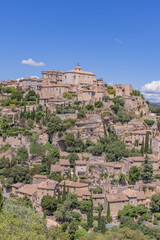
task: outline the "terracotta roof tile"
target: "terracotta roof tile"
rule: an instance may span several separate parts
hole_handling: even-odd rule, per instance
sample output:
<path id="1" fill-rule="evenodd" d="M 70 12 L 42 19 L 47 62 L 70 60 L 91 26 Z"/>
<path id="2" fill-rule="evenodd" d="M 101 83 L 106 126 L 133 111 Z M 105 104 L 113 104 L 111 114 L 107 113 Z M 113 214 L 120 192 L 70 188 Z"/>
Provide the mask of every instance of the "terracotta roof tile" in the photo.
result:
<path id="1" fill-rule="evenodd" d="M 125 201 L 129 202 L 129 200 L 127 196 L 125 194 L 121 193 L 118 193 L 114 194 L 106 194 L 106 199 L 107 197 L 108 202 L 123 202 Z"/>
<path id="2" fill-rule="evenodd" d="M 18 193 L 21 193 L 32 196 L 33 194 L 37 192 L 37 185 L 26 184 L 26 185 L 18 190 Z"/>
<path id="3" fill-rule="evenodd" d="M 44 182 L 42 182 L 38 185 L 38 189 L 43 189 L 54 190 L 58 183 L 59 182 L 57 182 L 53 180 L 48 180 Z"/>
<path id="4" fill-rule="evenodd" d="M 67 187 L 72 187 L 79 188 L 88 187 L 88 184 L 84 183 L 77 182 L 66 180 L 64 180 L 58 185 L 63 186 L 65 181 L 66 188 Z"/>

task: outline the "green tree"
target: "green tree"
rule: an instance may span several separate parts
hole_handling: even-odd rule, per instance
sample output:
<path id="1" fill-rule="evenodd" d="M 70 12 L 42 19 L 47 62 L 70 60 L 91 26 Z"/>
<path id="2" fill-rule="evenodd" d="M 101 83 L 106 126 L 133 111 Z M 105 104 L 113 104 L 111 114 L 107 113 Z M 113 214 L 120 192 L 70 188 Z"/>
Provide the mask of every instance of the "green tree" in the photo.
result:
<path id="1" fill-rule="evenodd" d="M 1 122 L 1 127 L 3 131 L 6 131 L 9 127 L 9 121 L 8 116 L 4 115 L 3 116 Z"/>
<path id="2" fill-rule="evenodd" d="M 108 201 L 107 214 L 107 221 L 109 224 L 112 220 L 112 219 L 110 211 L 110 205 Z"/>
<path id="3" fill-rule="evenodd" d="M 90 197 L 88 209 L 87 220 L 87 224 L 89 228 L 92 228 L 93 226 L 93 205 L 92 194 Z"/>
<path id="4" fill-rule="evenodd" d="M 106 231 L 106 224 L 104 216 L 102 216 L 101 221 L 101 233 L 103 233 L 103 235 Z"/>
<path id="5" fill-rule="evenodd" d="M 14 166 L 12 169 L 11 174 L 10 172 L 10 176 L 13 180 L 13 183 L 21 182 L 26 183 L 30 183 L 31 181 L 29 173 L 29 168 L 27 167 L 18 166 Z"/>
<path id="6" fill-rule="evenodd" d="M 46 195 L 48 196 L 43 196 L 43 197 L 41 201 L 41 205 L 44 210 L 48 210 L 54 212 L 52 211 L 56 211 L 57 207 L 57 200 L 55 196 L 50 196 Z"/>
<path id="7" fill-rule="evenodd" d="M 73 169 L 75 165 L 75 161 L 78 160 L 79 160 L 79 158 L 77 154 L 75 153 L 70 153 L 67 157 L 69 160 L 71 166 Z"/>
<path id="8" fill-rule="evenodd" d="M 90 104 L 88 104 L 87 106 L 86 104 L 86 109 L 89 111 L 93 111 L 94 110 L 94 106 Z"/>
<path id="9" fill-rule="evenodd" d="M 99 142 L 95 144 L 95 145 L 90 147 L 90 152 L 95 156 L 101 156 L 103 152 L 103 147 L 101 143 Z"/>
<path id="10" fill-rule="evenodd" d="M 147 131 L 145 141 L 145 146 L 144 150 L 146 150 L 143 152 L 148 153 L 149 147 L 149 133 Z"/>
<path id="11" fill-rule="evenodd" d="M 62 201 L 63 203 L 66 199 L 66 189 L 65 180 L 64 182 L 62 196 Z"/>
<path id="12" fill-rule="evenodd" d="M 49 135 L 51 135 L 57 132 L 65 131 L 66 127 L 65 129 L 65 125 L 64 125 L 62 120 L 57 116 L 52 116 L 49 121 L 47 127 L 47 131 Z"/>
<path id="13" fill-rule="evenodd" d="M 160 194 L 154 194 L 151 198 L 151 208 L 152 212 L 160 212 Z"/>
<path id="14" fill-rule="evenodd" d="M 68 232 L 70 237 L 70 240 L 74 240 L 75 238 L 75 233 L 77 229 L 78 231 L 78 224 L 77 223 L 72 221 L 70 225 L 69 226 Z"/>
<path id="15" fill-rule="evenodd" d="M 2 211 L 3 203 L 3 193 L 1 187 L 0 189 L 0 213 Z"/>
<path id="16" fill-rule="evenodd" d="M 152 181 L 153 177 L 153 166 L 151 162 L 149 162 L 148 157 L 147 155 L 146 155 L 144 163 L 142 163 L 141 172 L 141 176 L 143 181 L 148 182 Z"/>
<path id="17" fill-rule="evenodd" d="M 144 137 L 143 139 L 141 148 L 140 152 L 141 151 L 142 156 L 144 156 Z"/>
<path id="18" fill-rule="evenodd" d="M 18 201 L 18 203 L 26 207 L 28 207 L 32 208 L 32 206 L 33 208 L 32 203 L 30 199 L 26 194 L 23 198 L 19 198 Z"/>
<path id="19" fill-rule="evenodd" d="M 17 153 L 15 157 L 15 158 L 17 162 L 18 163 L 24 163 L 28 161 L 28 156 L 29 158 L 28 153 L 28 152 L 26 148 L 24 147 L 19 148 L 17 149 Z"/>
<path id="20" fill-rule="evenodd" d="M 101 230 L 101 210 L 99 210 L 98 217 L 98 230 Z"/>
<path id="21" fill-rule="evenodd" d="M 101 108 L 103 106 L 103 102 L 101 101 L 96 101 L 95 104 L 96 109 L 97 108 Z"/>
<path id="22" fill-rule="evenodd" d="M 139 179 L 140 175 L 140 168 L 139 168 L 136 166 L 132 166 L 129 171 L 129 182 L 133 183 L 132 182 L 134 183 Z"/>

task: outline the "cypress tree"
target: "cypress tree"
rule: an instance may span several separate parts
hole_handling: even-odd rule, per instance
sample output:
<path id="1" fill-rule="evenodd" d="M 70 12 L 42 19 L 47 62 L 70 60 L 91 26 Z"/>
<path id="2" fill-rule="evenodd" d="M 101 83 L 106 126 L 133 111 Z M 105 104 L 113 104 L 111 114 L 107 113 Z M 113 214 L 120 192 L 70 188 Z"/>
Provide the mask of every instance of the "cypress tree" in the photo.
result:
<path id="1" fill-rule="evenodd" d="M 43 218 L 45 221 L 46 217 L 46 210 L 44 210 L 43 214 Z"/>
<path id="2" fill-rule="evenodd" d="M 152 180 L 153 176 L 153 166 L 151 162 L 149 162 L 147 154 L 146 153 L 145 161 L 142 165 L 141 170 L 141 176 L 143 180 L 143 181 L 148 182 Z"/>
<path id="3" fill-rule="evenodd" d="M 0 189 L 0 211 L 2 211 L 3 203 L 3 193 L 1 187 Z"/>
<path id="4" fill-rule="evenodd" d="M 107 215 L 107 221 L 109 224 L 112 220 L 112 218 L 110 214 L 110 205 L 108 201 Z"/>
<path id="5" fill-rule="evenodd" d="M 144 155 L 144 137 L 143 139 L 141 149 L 141 153 L 143 157 Z"/>
<path id="6" fill-rule="evenodd" d="M 59 189 L 58 190 L 58 195 L 57 200 L 58 198 L 58 203 L 61 203 L 61 193 Z"/>
<path id="7" fill-rule="evenodd" d="M 106 227 L 105 218 L 103 216 L 101 219 L 101 233 L 105 233 L 106 231 Z"/>
<path id="8" fill-rule="evenodd" d="M 106 128 L 104 124 L 104 136 L 107 136 Z"/>
<path id="9" fill-rule="evenodd" d="M 87 219 L 87 224 L 89 228 L 92 228 L 93 226 L 93 203 L 92 196 L 91 194 L 90 198 L 88 210 Z"/>
<path id="10" fill-rule="evenodd" d="M 34 120 L 35 118 L 35 114 L 36 116 L 35 111 L 33 106 L 33 109 L 31 113 L 31 119 Z"/>
<path id="11" fill-rule="evenodd" d="M 148 153 L 149 145 L 149 133 L 147 131 L 146 135 L 145 144 L 145 150 L 144 148 L 145 151 L 143 152 Z"/>
<path id="12" fill-rule="evenodd" d="M 90 204 L 88 208 L 87 219 L 87 224 L 89 228 L 91 228 L 91 224 L 90 219 L 91 219 L 91 215 L 90 212 L 91 214 L 91 209 Z"/>
<path id="13" fill-rule="evenodd" d="M 92 193 L 90 197 L 91 210 L 90 219 L 91 227 L 93 227 L 93 204 Z"/>
<path id="14" fill-rule="evenodd" d="M 66 198 L 66 191 L 65 180 L 64 183 L 62 195 L 62 202 L 64 202 Z"/>
<path id="15" fill-rule="evenodd" d="M 98 222 L 98 230 L 101 230 L 101 209 L 99 209 Z"/>
<path id="16" fill-rule="evenodd" d="M 67 187 L 67 196 L 69 193 L 69 187 Z"/>

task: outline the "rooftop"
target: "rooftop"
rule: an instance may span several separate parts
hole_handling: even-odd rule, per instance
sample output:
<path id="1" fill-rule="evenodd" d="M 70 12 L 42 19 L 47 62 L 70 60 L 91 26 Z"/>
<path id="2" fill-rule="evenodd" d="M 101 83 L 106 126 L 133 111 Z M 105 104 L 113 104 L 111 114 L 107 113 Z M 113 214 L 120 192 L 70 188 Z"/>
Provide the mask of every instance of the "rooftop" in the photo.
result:
<path id="1" fill-rule="evenodd" d="M 70 166 L 70 163 L 68 159 L 60 159 L 59 162 L 60 166 Z"/>
<path id="2" fill-rule="evenodd" d="M 18 193 L 21 193 L 32 196 L 33 194 L 37 192 L 37 185 L 26 184 L 26 185 L 18 190 Z"/>
<path id="3" fill-rule="evenodd" d="M 63 186 L 65 181 L 65 186 L 68 187 L 72 187 L 79 188 L 88 187 L 88 184 L 84 183 L 77 182 L 66 180 L 64 180 L 58 185 Z"/>
<path id="4" fill-rule="evenodd" d="M 117 202 L 128 201 L 129 203 L 129 200 L 127 196 L 125 194 L 121 193 L 118 193 L 114 194 L 106 194 L 106 199 L 107 197 L 108 202 Z"/>
<path id="5" fill-rule="evenodd" d="M 60 172 L 61 170 L 60 166 L 55 164 L 53 165 L 51 165 L 51 172 Z"/>
<path id="6" fill-rule="evenodd" d="M 76 160 L 75 163 L 75 165 L 86 165 L 86 161 L 80 160 Z"/>
<path id="7" fill-rule="evenodd" d="M 38 189 L 43 189 L 54 190 L 56 186 L 56 185 L 59 183 L 53 180 L 48 180 L 44 182 L 42 182 L 38 185 Z"/>
<path id="8" fill-rule="evenodd" d="M 44 175 L 37 174 L 33 176 L 33 178 L 37 178 L 48 179 L 48 176 Z"/>

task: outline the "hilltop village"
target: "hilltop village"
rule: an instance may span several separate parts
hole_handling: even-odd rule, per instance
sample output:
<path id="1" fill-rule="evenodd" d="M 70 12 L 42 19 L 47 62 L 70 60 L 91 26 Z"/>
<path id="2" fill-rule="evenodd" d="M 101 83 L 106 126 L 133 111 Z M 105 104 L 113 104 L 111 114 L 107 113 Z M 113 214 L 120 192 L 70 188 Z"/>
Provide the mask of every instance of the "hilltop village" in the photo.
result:
<path id="1" fill-rule="evenodd" d="M 160 113 L 159 107 L 152 107 L 139 91 L 134 89 L 129 83 L 124 85 L 118 84 L 111 86 L 104 82 L 102 78 L 97 79 L 94 73 L 83 71 L 79 63 L 74 69 L 66 72 L 51 70 L 42 72 L 42 78 L 27 78 L 16 80 L 0 81 L 0 88 L 0 180 L 4 198 L 14 198 L 20 201 L 27 201 L 37 210 L 40 215 L 46 215 L 48 225 L 63 226 L 65 233 L 74 220 L 77 224 L 74 233 L 79 229 L 99 231 L 103 233 L 107 227 L 129 224 L 143 224 L 148 229 L 152 228 L 152 232 L 155 238 L 160 232 L 157 227 L 160 223 Z M 140 229 L 145 234 L 149 235 L 147 231 Z"/>

